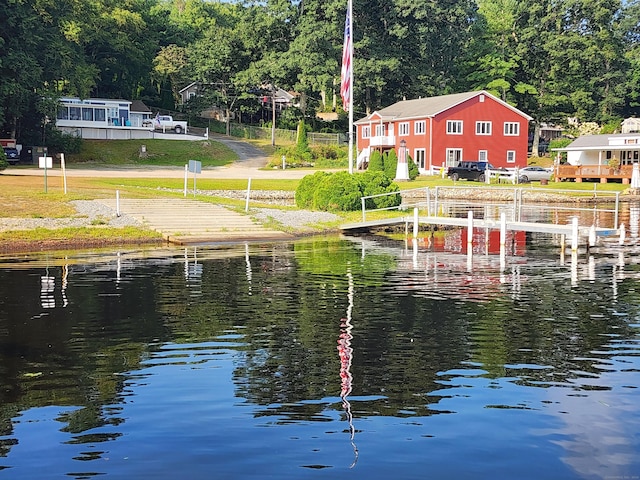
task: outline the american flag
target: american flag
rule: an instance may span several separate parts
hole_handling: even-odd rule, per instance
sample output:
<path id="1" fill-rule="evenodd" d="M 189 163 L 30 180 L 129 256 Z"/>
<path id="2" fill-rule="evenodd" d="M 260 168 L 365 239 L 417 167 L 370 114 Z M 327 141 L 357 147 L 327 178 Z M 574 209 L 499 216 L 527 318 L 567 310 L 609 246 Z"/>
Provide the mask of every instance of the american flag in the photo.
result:
<path id="1" fill-rule="evenodd" d="M 348 112 L 350 106 L 352 91 L 351 79 L 352 63 L 351 12 L 351 0 L 349 0 L 345 24 L 344 42 L 343 49 L 341 75 L 341 85 L 340 92 L 343 104 L 343 109 Z"/>

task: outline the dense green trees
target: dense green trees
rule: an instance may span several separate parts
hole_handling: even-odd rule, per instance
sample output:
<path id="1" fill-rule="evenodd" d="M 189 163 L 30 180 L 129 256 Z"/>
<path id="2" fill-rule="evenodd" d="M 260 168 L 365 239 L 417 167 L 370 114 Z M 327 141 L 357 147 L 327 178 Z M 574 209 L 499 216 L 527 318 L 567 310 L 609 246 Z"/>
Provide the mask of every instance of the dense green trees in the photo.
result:
<path id="1" fill-rule="evenodd" d="M 3 28 L 0 32 L 0 126 L 3 136 L 16 136 L 24 141 L 42 140 L 44 120 L 56 106 L 45 100 L 65 95 L 114 97 L 142 99 L 153 106 L 174 107 L 178 90 L 194 80 L 202 83 L 205 96 L 201 101 L 230 112 L 255 112 L 259 107 L 259 90 L 275 86 L 300 93 L 301 115 L 312 118 L 314 111 L 340 110 L 338 95 L 346 0 L 283 0 L 219 2 L 200 0 L 12 0 L 0 4 Z M 354 0 L 354 93 L 356 117 L 402 99 L 485 88 L 533 116 L 536 123 L 574 116 L 583 121 L 607 122 L 640 112 L 640 0 L 445 0 L 438 2 L 422 0 Z"/>

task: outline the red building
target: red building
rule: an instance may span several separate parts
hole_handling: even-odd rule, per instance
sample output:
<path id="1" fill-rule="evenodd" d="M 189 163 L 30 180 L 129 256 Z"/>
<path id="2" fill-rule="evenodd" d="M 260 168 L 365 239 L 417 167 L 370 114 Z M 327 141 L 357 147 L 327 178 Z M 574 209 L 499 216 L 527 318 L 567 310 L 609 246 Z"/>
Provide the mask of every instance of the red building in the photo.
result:
<path id="1" fill-rule="evenodd" d="M 395 148 L 397 154 L 400 147 L 406 144 L 407 152 L 418 165 L 421 173 L 429 173 L 443 166 L 454 166 L 461 160 L 489 161 L 495 167 L 523 167 L 527 165 L 528 123 L 532 118 L 505 102 L 485 91 L 478 91 L 402 101 L 372 113 L 355 123 L 358 153 L 357 164 L 358 169 L 365 168 L 372 150 L 384 152 Z"/>

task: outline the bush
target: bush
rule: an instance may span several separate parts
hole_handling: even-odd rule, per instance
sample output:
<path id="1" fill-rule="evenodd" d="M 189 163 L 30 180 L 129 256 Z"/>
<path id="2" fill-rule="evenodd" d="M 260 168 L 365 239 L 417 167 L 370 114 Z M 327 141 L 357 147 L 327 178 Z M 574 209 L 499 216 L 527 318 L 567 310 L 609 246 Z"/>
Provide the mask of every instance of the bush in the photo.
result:
<path id="1" fill-rule="evenodd" d="M 345 172 L 337 172 L 324 179 L 319 185 L 314 195 L 313 208 L 317 210 L 326 211 L 354 211 L 359 209 L 361 205 L 361 194 L 356 176 Z"/>
<path id="2" fill-rule="evenodd" d="M 407 156 L 408 167 L 409 175 L 409 179 L 411 180 L 415 180 L 420 174 L 419 168 L 418 166 L 408 154 Z"/>
<path id="3" fill-rule="evenodd" d="M 313 197 L 319 185 L 326 177 L 331 175 L 328 173 L 319 171 L 312 175 L 308 175 L 302 178 L 295 192 L 295 200 L 297 208 L 308 209 L 313 209 Z"/>
<path id="4" fill-rule="evenodd" d="M 385 173 L 381 172 L 368 172 L 358 175 L 358 180 L 362 196 L 368 196 L 394 192 L 399 192 L 399 188 L 397 184 L 393 183 Z M 368 208 L 379 208 L 394 207 L 401 204 L 401 195 L 386 195 L 367 199 L 365 206 Z"/>
<path id="5" fill-rule="evenodd" d="M 370 155 L 367 170 L 372 171 L 384 171 L 384 162 L 383 158 L 381 154 L 378 150 L 374 150 Z"/>
<path id="6" fill-rule="evenodd" d="M 56 153 L 75 154 L 80 153 L 82 147 L 83 139 L 80 137 L 68 134 L 56 129 L 52 129 L 47 132 L 46 145 L 51 153 Z"/>
<path id="7" fill-rule="evenodd" d="M 394 179 L 396 175 L 398 159 L 395 150 L 390 150 L 384 157 L 383 161 L 384 165 L 384 171 L 389 179 Z"/>
<path id="8" fill-rule="evenodd" d="M 296 204 L 299 208 L 303 208 L 327 211 L 355 211 L 361 209 L 361 197 L 371 195 L 399 191 L 399 187 L 395 184 L 382 172 L 367 172 L 353 175 L 346 172 L 339 172 L 332 174 L 324 172 L 316 172 L 315 174 L 304 177 L 301 181 L 295 193 Z M 367 207 L 372 208 L 390 207 L 399 205 L 401 201 L 400 195 L 391 195 L 367 200 Z"/>
<path id="9" fill-rule="evenodd" d="M 6 153 L 5 155 L 4 149 L 0 149 L 0 172 L 8 167 L 8 163 L 6 159 Z"/>

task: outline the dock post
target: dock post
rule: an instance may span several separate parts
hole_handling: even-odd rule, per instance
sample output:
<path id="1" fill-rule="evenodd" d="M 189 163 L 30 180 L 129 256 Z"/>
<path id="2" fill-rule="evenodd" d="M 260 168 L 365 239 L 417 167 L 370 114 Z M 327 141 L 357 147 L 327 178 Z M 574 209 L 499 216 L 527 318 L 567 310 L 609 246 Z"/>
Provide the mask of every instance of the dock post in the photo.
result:
<path id="1" fill-rule="evenodd" d="M 472 247 L 473 237 L 473 211 L 469 209 L 468 214 L 468 225 L 467 240 L 468 248 L 470 251 Z"/>
<path id="2" fill-rule="evenodd" d="M 418 237 L 419 225 L 419 211 L 417 207 L 414 207 L 414 211 L 413 234 L 413 238 L 417 238 Z"/>
<path id="3" fill-rule="evenodd" d="M 430 194 L 430 190 L 429 187 L 426 187 L 426 193 L 427 211 L 427 216 L 431 216 Z"/>
<path id="4" fill-rule="evenodd" d="M 620 231 L 619 244 L 619 245 L 623 245 L 625 240 L 626 234 L 625 224 L 623 223 L 621 223 L 619 231 Z"/>
<path id="5" fill-rule="evenodd" d="M 595 246 L 596 242 L 596 228 L 594 224 L 590 227 L 589 234 L 589 239 L 588 246 L 591 247 Z"/>
<path id="6" fill-rule="evenodd" d="M 501 212 L 500 219 L 500 248 L 505 247 L 506 243 L 506 216 L 505 212 Z"/>
<path id="7" fill-rule="evenodd" d="M 577 217 L 573 217 L 572 222 L 572 239 L 571 248 L 572 252 L 576 252 L 578 248 L 578 219 Z"/>
<path id="8" fill-rule="evenodd" d="M 366 221 L 365 198 L 363 197 L 361 197 L 362 213 L 362 221 L 364 222 Z"/>

